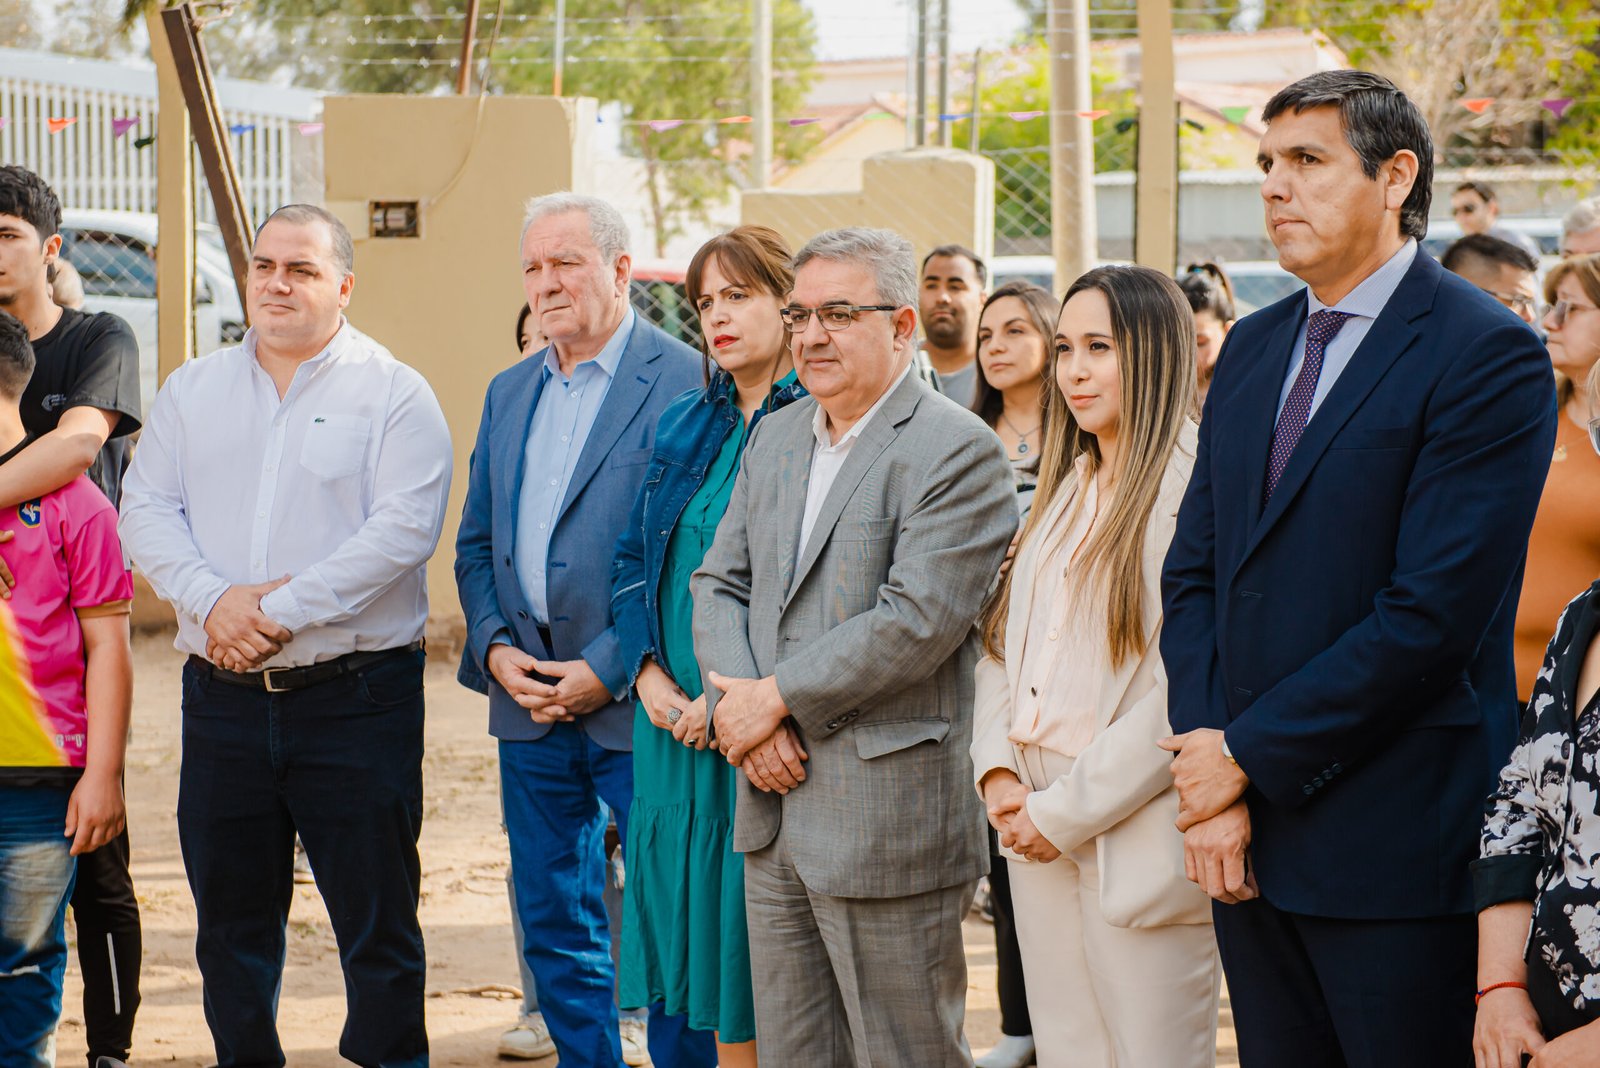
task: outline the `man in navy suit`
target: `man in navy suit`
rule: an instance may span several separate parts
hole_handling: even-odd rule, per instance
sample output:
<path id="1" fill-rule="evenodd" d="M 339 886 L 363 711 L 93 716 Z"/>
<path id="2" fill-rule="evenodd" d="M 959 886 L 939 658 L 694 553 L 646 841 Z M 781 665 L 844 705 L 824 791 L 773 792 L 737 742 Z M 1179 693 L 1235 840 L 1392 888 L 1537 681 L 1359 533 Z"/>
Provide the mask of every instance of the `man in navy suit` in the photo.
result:
<path id="1" fill-rule="evenodd" d="M 537 985 L 541 1010 L 564 1068 L 605 1068 L 645 1063 L 643 1020 L 617 1017 L 604 891 L 606 808 L 616 817 L 623 840 L 632 796 L 632 703 L 610 609 L 612 549 L 627 520 L 652 451 L 657 416 L 672 398 L 702 383 L 698 354 L 637 316 L 628 303 L 631 268 L 626 224 L 614 207 L 596 198 L 561 192 L 529 201 L 521 247 L 525 291 L 548 347 L 498 375 L 487 390 L 457 544 L 456 574 L 469 634 L 459 680 L 490 697 L 490 732 L 499 739 L 503 801 L 524 955 Z M 681 1019 L 664 1029 L 682 1034 Z"/>
<path id="2" fill-rule="evenodd" d="M 1516 735 L 1511 633 L 1526 545 L 1553 446 L 1556 416 L 1550 363 L 1533 332 L 1507 309 L 1418 250 L 1428 217 L 1433 145 L 1421 113 L 1391 82 L 1368 73 L 1319 72 L 1284 89 L 1267 104 L 1259 160 L 1267 227 L 1283 264 L 1310 288 L 1239 322 L 1226 341 L 1202 421 L 1197 461 L 1165 567 L 1162 654 L 1170 682 L 1171 748 L 1189 876 L 1211 895 L 1243 1066 L 1471 1066 L 1476 944 L 1467 866 L 1475 855 L 1482 803 Z"/>

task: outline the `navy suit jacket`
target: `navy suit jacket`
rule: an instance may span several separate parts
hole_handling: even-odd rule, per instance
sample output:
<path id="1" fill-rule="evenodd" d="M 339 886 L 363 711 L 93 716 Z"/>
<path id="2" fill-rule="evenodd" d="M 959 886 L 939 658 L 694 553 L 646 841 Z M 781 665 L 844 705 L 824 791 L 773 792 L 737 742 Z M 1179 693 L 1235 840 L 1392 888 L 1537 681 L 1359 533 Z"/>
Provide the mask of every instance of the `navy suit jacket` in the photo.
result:
<path id="1" fill-rule="evenodd" d="M 1308 302 L 1299 293 L 1240 321 L 1227 338 L 1202 420 L 1197 459 L 1164 570 L 1162 654 L 1170 682 L 1172 729 L 1225 728 L 1230 750 L 1248 776 L 1253 869 L 1264 898 L 1287 912 L 1343 918 L 1407 918 L 1471 912 L 1468 864 L 1476 855 L 1483 802 L 1517 736 L 1512 631 L 1527 541 L 1553 450 L 1556 414 L 1551 364 L 1536 335 L 1501 305 L 1420 253 L 1307 427 L 1267 505 L 1262 492 L 1276 409 Z"/>
<path id="2" fill-rule="evenodd" d="M 544 349 L 499 374 L 490 383 L 471 460 L 467 493 L 457 540 L 455 572 L 468 630 L 466 649 L 458 673 L 459 682 L 490 696 L 490 734 L 505 740 L 536 740 L 551 728 L 533 721 L 488 672 L 485 658 L 493 635 L 508 631 L 517 647 L 540 659 L 585 660 L 612 693 L 625 695 L 578 720 L 596 742 L 611 750 L 631 750 L 632 705 L 627 696 L 630 680 L 611 614 L 612 549 L 625 526 L 653 449 L 657 417 L 673 398 L 702 384 L 701 355 L 638 316 L 614 377 L 585 444 L 559 510 L 549 543 L 547 593 L 553 649 L 544 646 L 515 568 L 516 525 L 528 430 L 544 383 Z"/>

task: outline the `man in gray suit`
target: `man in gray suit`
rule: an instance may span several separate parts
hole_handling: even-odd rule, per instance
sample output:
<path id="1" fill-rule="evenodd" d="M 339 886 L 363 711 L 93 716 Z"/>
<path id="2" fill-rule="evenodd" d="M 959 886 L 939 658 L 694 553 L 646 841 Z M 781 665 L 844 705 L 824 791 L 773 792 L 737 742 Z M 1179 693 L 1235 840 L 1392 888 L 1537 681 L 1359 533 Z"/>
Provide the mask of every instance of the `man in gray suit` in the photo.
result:
<path id="1" fill-rule="evenodd" d="M 962 1031 L 966 977 L 960 925 L 987 860 L 984 814 L 969 784 L 976 617 L 1017 524 L 1010 472 L 998 440 L 980 420 L 909 373 L 916 342 L 916 267 L 909 241 L 887 230 L 847 229 L 822 233 L 797 255 L 795 287 L 784 310 L 799 376 L 812 396 L 764 419 L 752 435 L 725 518 L 693 584 L 696 642 L 718 745 L 746 774 L 736 809 L 735 848 L 746 854 L 746 893 L 755 983 L 758 1052 L 763 1064 L 949 1068 L 973 1063 Z"/>

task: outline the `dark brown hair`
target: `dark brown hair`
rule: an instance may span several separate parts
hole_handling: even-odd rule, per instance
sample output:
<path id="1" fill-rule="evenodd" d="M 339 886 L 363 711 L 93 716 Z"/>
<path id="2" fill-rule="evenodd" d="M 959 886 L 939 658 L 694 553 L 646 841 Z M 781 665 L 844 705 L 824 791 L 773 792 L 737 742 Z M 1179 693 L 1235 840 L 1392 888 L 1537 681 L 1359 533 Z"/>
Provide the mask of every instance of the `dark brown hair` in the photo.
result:
<path id="1" fill-rule="evenodd" d="M 1052 295 L 1042 287 L 1026 281 L 1013 281 L 1000 286 L 986 299 L 978 318 L 980 325 L 984 314 L 999 298 L 1015 297 L 1022 302 L 1034 326 L 1038 330 L 1045 355 L 1045 367 L 1049 366 L 1057 314 L 1057 305 Z M 1003 408 L 1003 394 L 989 383 L 983 370 L 981 354 L 976 363 L 974 410 L 991 428 L 997 427 Z M 1048 376 L 1042 370 L 1040 382 L 1040 400 L 1041 418 L 1045 417 L 1047 408 L 1045 392 L 1048 387 Z"/>
<path id="2" fill-rule="evenodd" d="M 690 305 L 698 315 L 707 265 L 714 258 L 725 276 L 732 282 L 776 297 L 780 302 L 792 291 L 794 283 L 793 254 L 777 232 L 765 226 L 744 225 L 714 236 L 698 249 L 691 260 L 686 273 L 685 286 Z M 702 338 L 702 349 L 707 361 L 704 371 L 708 382 L 711 373 L 709 339 Z M 786 345 L 790 330 L 785 325 L 784 335 Z"/>

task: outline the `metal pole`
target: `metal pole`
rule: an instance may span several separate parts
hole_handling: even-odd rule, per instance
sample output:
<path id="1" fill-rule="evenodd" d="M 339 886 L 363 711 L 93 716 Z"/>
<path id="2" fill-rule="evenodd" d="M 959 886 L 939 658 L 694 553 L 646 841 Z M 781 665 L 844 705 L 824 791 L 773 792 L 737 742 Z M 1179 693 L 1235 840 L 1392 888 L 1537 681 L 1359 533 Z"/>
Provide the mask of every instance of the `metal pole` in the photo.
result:
<path id="1" fill-rule="evenodd" d="M 1094 184 L 1094 145 L 1092 121 L 1081 114 L 1093 108 L 1090 80 L 1091 65 L 1088 0 L 1049 0 L 1046 39 L 1050 55 L 1052 251 L 1056 267 L 1054 286 L 1057 296 L 1096 263 L 1098 242 Z"/>
<path id="2" fill-rule="evenodd" d="M 926 145 L 927 121 L 927 61 L 928 39 L 927 27 L 928 13 L 928 0 L 916 0 L 915 11 L 915 42 L 913 58 L 915 91 L 912 119 L 914 126 L 913 145 L 918 146 Z"/>
<path id="3" fill-rule="evenodd" d="M 971 114 L 969 151 L 976 153 L 980 150 L 980 131 L 982 72 L 982 48 L 974 50 L 971 95 Z"/>
<path id="4" fill-rule="evenodd" d="M 771 0 L 752 0 L 754 32 L 752 64 L 752 137 L 753 143 L 749 184 L 751 188 L 764 189 L 770 180 L 773 142 L 772 82 L 773 9 Z"/>
<path id="5" fill-rule="evenodd" d="M 950 92 L 950 0 L 938 0 L 938 30 L 937 111 L 939 117 L 939 143 L 945 147 L 951 147 L 953 135 L 953 124 L 942 117 L 951 113 Z"/>
<path id="6" fill-rule="evenodd" d="M 194 191 L 190 120 L 181 83 L 159 10 L 151 7 L 145 16 L 158 78 L 157 153 L 157 196 L 159 239 L 156 247 L 157 349 L 158 384 L 194 355 L 193 311 L 194 303 Z"/>
<path id="7" fill-rule="evenodd" d="M 565 0 L 556 0 L 555 13 L 554 68 L 552 94 L 558 97 L 562 96 L 565 55 Z"/>
<path id="8" fill-rule="evenodd" d="M 463 32 L 461 57 L 458 70 L 457 87 L 458 96 L 470 94 L 472 83 L 472 58 L 475 42 L 475 32 L 479 11 L 479 0 L 468 0 L 465 25 Z"/>
<path id="9" fill-rule="evenodd" d="M 1138 263 L 1171 274 L 1177 261 L 1178 137 L 1178 112 L 1174 84 L 1175 72 L 1171 0 L 1137 0 L 1140 52 L 1140 135 L 1138 140 L 1134 259 Z"/>

